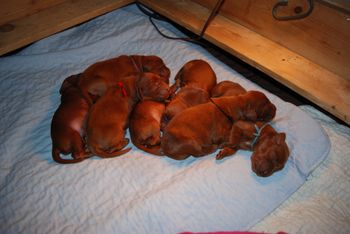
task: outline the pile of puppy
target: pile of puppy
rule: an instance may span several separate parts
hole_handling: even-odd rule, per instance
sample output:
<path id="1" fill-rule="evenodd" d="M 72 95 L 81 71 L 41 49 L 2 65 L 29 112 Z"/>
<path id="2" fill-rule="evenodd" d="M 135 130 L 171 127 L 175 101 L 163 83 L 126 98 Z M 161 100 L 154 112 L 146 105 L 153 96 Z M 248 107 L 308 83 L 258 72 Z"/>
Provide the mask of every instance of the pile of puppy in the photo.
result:
<path id="1" fill-rule="evenodd" d="M 132 143 L 138 148 L 154 155 L 165 156 L 178 160 L 183 160 L 190 156 L 199 157 L 212 153 L 220 148 L 215 159 L 220 159 L 232 155 L 239 149 L 254 151 L 251 158 L 252 164 L 252 170 L 259 176 L 266 177 L 283 168 L 289 156 L 289 151 L 285 139 L 285 133 L 277 133 L 269 123 L 275 116 L 276 108 L 263 93 L 256 91 L 247 91 L 238 84 L 230 81 L 217 82 L 215 73 L 208 63 L 202 60 L 193 60 L 186 63 L 176 75 L 174 84 L 169 87 L 170 71 L 160 57 L 135 55 L 127 56 L 122 56 L 93 64 L 80 74 L 71 76 L 65 79 L 60 89 L 61 103 L 53 117 L 51 126 L 52 150 L 52 158 L 59 163 L 78 163 L 94 155 L 104 158 L 114 157 L 127 153 L 132 148 L 125 148 L 129 141 L 125 136 L 128 127 Z M 60 154 L 71 154 L 71 158 L 62 158 Z"/>

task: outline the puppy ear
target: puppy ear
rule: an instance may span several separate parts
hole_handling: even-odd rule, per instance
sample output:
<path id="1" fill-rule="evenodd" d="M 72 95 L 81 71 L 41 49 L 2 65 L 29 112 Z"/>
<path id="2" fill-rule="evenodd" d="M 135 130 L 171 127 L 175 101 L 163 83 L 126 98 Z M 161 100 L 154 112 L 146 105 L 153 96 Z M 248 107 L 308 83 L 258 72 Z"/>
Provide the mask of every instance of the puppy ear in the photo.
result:
<path id="1" fill-rule="evenodd" d="M 235 106 L 232 101 L 236 100 L 235 99 L 235 97 L 219 97 L 217 98 L 210 98 L 211 101 L 222 111 L 228 116 L 230 116 L 234 120 L 238 119 L 238 118 L 234 112 L 235 112 L 234 109 Z"/>
<path id="2" fill-rule="evenodd" d="M 284 143 L 286 138 L 286 134 L 284 133 L 278 133 L 275 137 L 275 141 L 277 145 L 280 145 Z"/>
<path id="3" fill-rule="evenodd" d="M 61 95 L 68 87 L 74 86 L 77 87 L 79 84 L 81 73 L 73 75 L 72 75 L 66 78 L 63 82 L 61 86 L 59 91 Z"/>

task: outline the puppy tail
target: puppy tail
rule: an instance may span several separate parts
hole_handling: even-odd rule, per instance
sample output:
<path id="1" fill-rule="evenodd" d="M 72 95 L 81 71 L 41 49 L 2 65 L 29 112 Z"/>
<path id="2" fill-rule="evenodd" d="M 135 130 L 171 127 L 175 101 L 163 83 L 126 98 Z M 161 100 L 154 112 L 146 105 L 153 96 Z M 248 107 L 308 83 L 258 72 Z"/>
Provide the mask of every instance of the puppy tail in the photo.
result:
<path id="1" fill-rule="evenodd" d="M 90 156 L 85 157 L 81 158 L 65 159 L 61 158 L 60 153 L 61 153 L 59 149 L 53 147 L 52 150 L 52 157 L 55 162 L 62 164 L 71 164 L 80 162 L 90 157 Z"/>
<path id="2" fill-rule="evenodd" d="M 148 147 L 144 145 L 134 142 L 132 143 L 139 149 L 151 154 L 159 156 L 164 156 L 164 153 L 162 152 L 161 145 L 156 145 Z"/>
<path id="3" fill-rule="evenodd" d="M 111 152 L 112 153 L 108 153 L 100 149 L 95 148 L 94 153 L 98 156 L 102 158 L 111 158 L 119 156 L 128 152 L 131 150 L 131 147 L 124 149 Z"/>

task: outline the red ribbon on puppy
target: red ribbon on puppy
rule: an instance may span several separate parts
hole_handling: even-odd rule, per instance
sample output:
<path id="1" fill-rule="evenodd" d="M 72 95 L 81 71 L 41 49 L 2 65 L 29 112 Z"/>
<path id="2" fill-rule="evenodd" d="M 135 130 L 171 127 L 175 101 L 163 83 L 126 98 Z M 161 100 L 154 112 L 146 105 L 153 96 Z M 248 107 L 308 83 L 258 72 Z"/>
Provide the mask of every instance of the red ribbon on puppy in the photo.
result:
<path id="1" fill-rule="evenodd" d="M 128 96 L 127 95 L 126 89 L 125 88 L 122 82 L 118 82 L 118 85 L 121 89 L 121 91 L 124 97 Z"/>

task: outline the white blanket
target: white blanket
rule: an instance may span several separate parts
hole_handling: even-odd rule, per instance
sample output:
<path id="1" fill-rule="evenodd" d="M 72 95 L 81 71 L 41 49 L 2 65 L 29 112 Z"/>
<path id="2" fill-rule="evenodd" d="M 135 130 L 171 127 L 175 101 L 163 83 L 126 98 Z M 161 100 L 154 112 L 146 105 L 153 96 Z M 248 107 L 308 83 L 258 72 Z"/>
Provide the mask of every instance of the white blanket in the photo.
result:
<path id="1" fill-rule="evenodd" d="M 183 42 L 168 40 L 159 35 L 145 17 L 135 6 L 131 5 L 108 14 L 40 41 L 17 54 L 0 59 L 1 130 L 0 143 L 0 233 L 175 233 L 183 231 L 218 231 L 247 230 L 273 211 L 299 188 L 313 171 L 326 157 L 330 149 L 329 138 L 317 121 L 298 108 L 263 90 L 220 62 L 199 46 Z M 171 81 L 182 65 L 189 60 L 199 58 L 208 61 L 216 73 L 219 81 L 230 80 L 238 82 L 248 90 L 258 90 L 264 92 L 277 107 L 277 115 L 273 126 L 279 131 L 286 132 L 291 155 L 284 169 L 267 178 L 258 177 L 251 171 L 250 158 L 251 152 L 239 151 L 233 156 L 219 162 L 212 155 L 197 159 L 191 158 L 179 162 L 165 157 L 156 157 L 135 149 L 119 158 L 107 159 L 92 158 L 76 165 L 59 165 L 51 160 L 50 124 L 52 116 L 60 101 L 58 90 L 62 82 L 67 76 L 81 72 L 92 63 L 123 54 L 160 55 L 172 72 Z M 158 22 L 162 30 L 171 35 L 183 36 L 174 27 L 162 22 Z M 338 165 L 342 167 L 349 166 L 349 160 L 345 165 Z"/>

